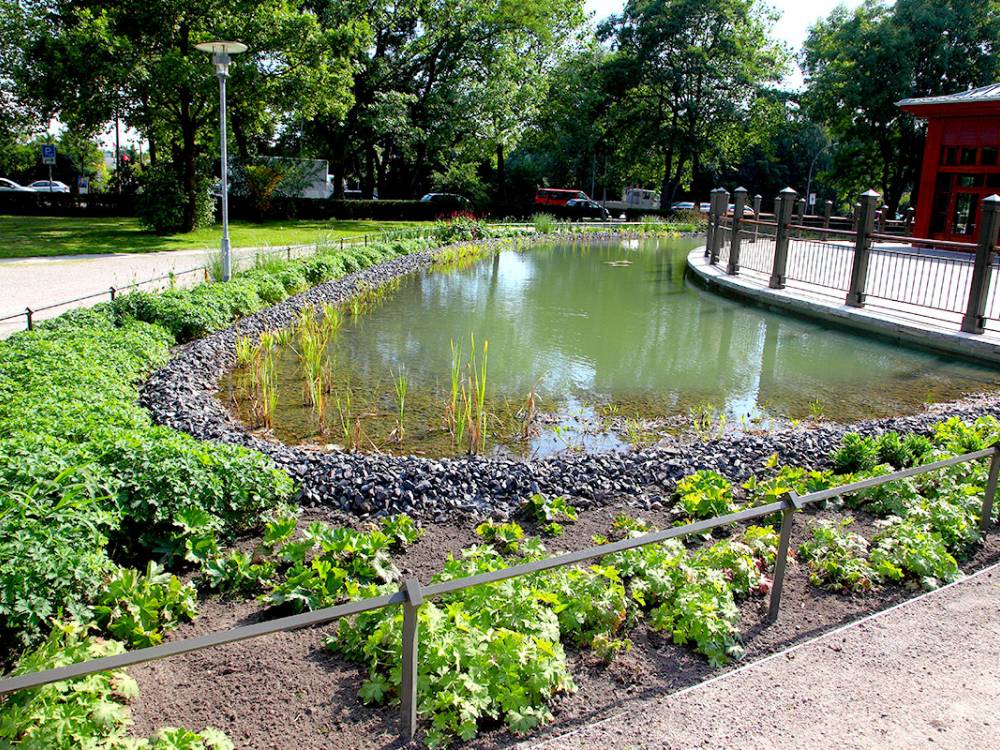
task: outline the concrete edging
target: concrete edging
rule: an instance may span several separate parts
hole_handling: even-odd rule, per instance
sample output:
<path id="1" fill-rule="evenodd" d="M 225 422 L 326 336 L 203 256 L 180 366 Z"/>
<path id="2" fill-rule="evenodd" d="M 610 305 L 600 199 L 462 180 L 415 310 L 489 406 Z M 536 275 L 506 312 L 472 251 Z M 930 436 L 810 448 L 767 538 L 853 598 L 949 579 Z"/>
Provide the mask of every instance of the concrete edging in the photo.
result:
<path id="1" fill-rule="evenodd" d="M 854 308 L 817 298 L 804 299 L 793 289 L 772 289 L 755 284 L 744 277 L 728 275 L 722 267 L 711 265 L 704 255 L 704 246 L 692 250 L 687 259 L 687 267 L 694 279 L 710 290 L 745 299 L 764 306 L 807 316 L 820 321 L 882 336 L 896 342 L 903 342 L 940 353 L 953 354 L 993 365 L 1000 364 L 1000 343 L 973 334 L 920 325 L 917 321 L 894 316 L 884 311 L 876 312 L 862 308 Z"/>

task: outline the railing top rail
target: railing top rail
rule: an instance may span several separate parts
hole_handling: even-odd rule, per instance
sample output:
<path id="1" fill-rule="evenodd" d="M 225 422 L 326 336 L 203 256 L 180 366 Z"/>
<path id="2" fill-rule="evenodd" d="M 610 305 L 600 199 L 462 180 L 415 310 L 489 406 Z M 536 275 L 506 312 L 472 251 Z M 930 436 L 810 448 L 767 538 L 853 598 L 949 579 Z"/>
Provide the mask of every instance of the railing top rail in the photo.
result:
<path id="1" fill-rule="evenodd" d="M 797 224 L 790 224 L 787 228 L 793 229 L 821 234 L 843 236 L 855 238 L 857 233 L 851 230 L 841 229 L 826 228 L 818 226 L 813 226 Z"/>
<path id="2" fill-rule="evenodd" d="M 869 236 L 874 239 L 884 240 L 912 244 L 925 244 L 940 247 L 967 250 L 973 252 L 977 249 L 976 243 L 970 243 L 914 237 L 905 235 L 895 235 L 876 232 L 872 232 Z"/>
<path id="3" fill-rule="evenodd" d="M 744 218 L 741 223 L 751 225 L 777 227 L 777 221 L 770 221 L 760 220 L 748 218 Z"/>
<path id="4" fill-rule="evenodd" d="M 406 594 L 401 592 L 353 601 L 331 607 L 200 636 L 47 670 L 0 680 L 0 695 L 94 673 L 122 668 L 173 656 L 285 631 L 321 625 L 339 618 L 402 603 L 406 600 Z"/>

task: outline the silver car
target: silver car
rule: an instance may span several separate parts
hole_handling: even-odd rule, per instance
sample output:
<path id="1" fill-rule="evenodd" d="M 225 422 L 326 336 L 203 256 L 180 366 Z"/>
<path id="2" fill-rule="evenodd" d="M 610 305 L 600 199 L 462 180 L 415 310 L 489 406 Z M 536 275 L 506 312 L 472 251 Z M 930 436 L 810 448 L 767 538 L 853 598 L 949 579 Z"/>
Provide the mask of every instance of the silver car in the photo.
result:
<path id="1" fill-rule="evenodd" d="M 0 192 L 35 192 L 31 189 L 21 185 L 11 180 L 4 178 L 0 178 Z"/>
<path id="2" fill-rule="evenodd" d="M 51 181 L 45 180 L 39 180 L 29 184 L 29 188 L 36 192 L 70 193 L 70 189 L 68 185 L 60 181 L 55 180 Z"/>

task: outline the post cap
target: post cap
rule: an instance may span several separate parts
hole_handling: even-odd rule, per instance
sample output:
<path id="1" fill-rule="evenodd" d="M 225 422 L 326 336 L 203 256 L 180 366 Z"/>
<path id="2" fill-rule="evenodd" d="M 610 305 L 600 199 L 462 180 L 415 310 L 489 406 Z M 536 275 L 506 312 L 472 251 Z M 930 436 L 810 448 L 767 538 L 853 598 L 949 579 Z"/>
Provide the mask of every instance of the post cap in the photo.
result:
<path id="1" fill-rule="evenodd" d="M 717 187 L 710 191 L 712 193 L 722 193 L 726 192 L 724 188 L 720 187 Z"/>
<path id="2" fill-rule="evenodd" d="M 990 204 L 991 206 L 1000 205 L 1000 195 L 994 194 L 983 199 L 983 204 Z"/>
<path id="3" fill-rule="evenodd" d="M 762 199 L 762 195 L 758 193 L 754 195 L 755 200 L 756 199 Z"/>
<path id="4" fill-rule="evenodd" d="M 739 187 L 734 190 L 734 195 L 737 194 L 744 194 L 744 195 L 748 194 L 748 190 L 743 187 Z"/>
<path id="5" fill-rule="evenodd" d="M 860 198 L 876 199 L 881 198 L 880 194 L 872 189 L 870 189 L 861 194 Z"/>
<path id="6" fill-rule="evenodd" d="M 790 187 L 787 187 L 780 191 L 781 196 L 782 195 L 797 195 L 796 191 Z"/>

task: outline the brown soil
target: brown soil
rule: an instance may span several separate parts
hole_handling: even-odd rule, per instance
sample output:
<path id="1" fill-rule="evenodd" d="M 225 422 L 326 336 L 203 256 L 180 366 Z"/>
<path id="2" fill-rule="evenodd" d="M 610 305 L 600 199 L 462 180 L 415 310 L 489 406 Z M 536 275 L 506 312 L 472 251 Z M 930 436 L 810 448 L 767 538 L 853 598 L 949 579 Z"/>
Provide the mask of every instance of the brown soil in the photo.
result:
<path id="1" fill-rule="evenodd" d="M 141 694 L 133 709 L 136 735 L 146 736 L 162 726 L 217 727 L 231 736 L 237 748 L 310 750 L 398 747 L 397 707 L 367 707 L 356 697 L 364 675 L 357 667 L 323 650 L 323 640 L 330 627 L 283 633 L 143 665 L 129 670 L 139 683 Z M 554 707 L 556 722 L 532 734 L 540 738 L 600 719 L 613 710 L 649 698 L 664 695 L 722 673 L 689 649 L 673 645 L 667 637 L 641 626 L 630 634 L 634 647 L 607 666 L 588 652 L 570 652 L 570 666 L 578 691 L 559 698 Z M 755 597 L 741 603 L 742 631 L 747 654 L 742 665 L 908 598 L 913 592 L 894 587 L 862 596 L 841 596 L 809 586 L 804 566 L 792 563 L 788 569 L 778 622 L 766 625 L 767 598 Z M 476 541 L 471 523 L 463 527 L 427 525 L 424 538 L 396 559 L 403 576 L 415 575 L 425 584 L 447 556 Z M 198 620 L 173 632 L 170 641 L 259 621 L 267 616 L 256 602 L 229 602 L 210 597 L 202 603 Z M 586 512 L 548 547 L 557 552 L 589 546 L 593 534 L 607 534 L 613 516 L 631 509 L 622 505 Z M 994 532 L 962 568 L 968 573 L 1000 559 L 1000 533 Z M 503 728 L 485 728 L 469 748 L 509 747 L 519 740 Z M 804 540 L 810 519 L 836 515 L 828 510 L 797 515 L 792 546 Z M 664 528 L 673 522 L 668 511 L 641 513 L 642 517 Z M 346 525 L 349 519 L 313 510 L 306 519 Z M 870 519 L 856 513 L 855 530 L 870 538 L 873 531 Z"/>

